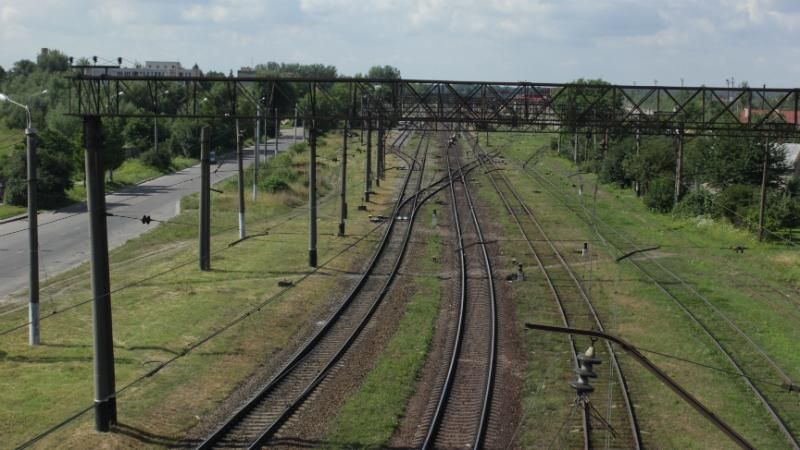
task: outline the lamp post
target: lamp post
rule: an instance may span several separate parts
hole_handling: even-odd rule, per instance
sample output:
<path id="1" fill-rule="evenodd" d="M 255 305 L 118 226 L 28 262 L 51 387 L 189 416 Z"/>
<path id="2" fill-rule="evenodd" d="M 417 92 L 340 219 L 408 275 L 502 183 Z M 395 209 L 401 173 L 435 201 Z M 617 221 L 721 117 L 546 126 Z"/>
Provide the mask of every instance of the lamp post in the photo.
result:
<path id="1" fill-rule="evenodd" d="M 25 109 L 27 122 L 25 131 L 26 139 L 27 167 L 27 185 L 29 232 L 29 259 L 30 263 L 29 274 L 29 344 L 36 347 L 40 342 L 39 311 L 39 272 L 38 249 L 37 189 L 35 147 L 36 130 L 33 126 L 29 107 L 14 101 L 4 94 L 0 93 L 0 101 L 4 101 Z M 45 89 L 42 94 L 48 93 Z"/>

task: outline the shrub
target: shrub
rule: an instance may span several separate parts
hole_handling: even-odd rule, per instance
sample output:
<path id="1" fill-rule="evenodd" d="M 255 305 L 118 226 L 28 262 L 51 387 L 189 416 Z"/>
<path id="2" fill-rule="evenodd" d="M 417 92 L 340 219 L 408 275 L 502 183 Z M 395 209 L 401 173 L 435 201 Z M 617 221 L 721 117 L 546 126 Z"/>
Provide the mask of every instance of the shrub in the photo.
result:
<path id="1" fill-rule="evenodd" d="M 673 208 L 674 196 L 674 182 L 672 178 L 668 176 L 661 176 L 651 182 L 643 200 L 646 206 L 656 211 L 664 213 L 669 212 Z"/>
<path id="2" fill-rule="evenodd" d="M 747 215 L 747 210 L 757 202 L 757 190 L 755 187 L 746 185 L 732 185 L 722 190 L 716 198 L 714 205 L 713 212 L 716 217 L 725 217 L 731 222 L 737 225 L 742 225 L 744 219 Z"/>
<path id="3" fill-rule="evenodd" d="M 275 175 L 270 175 L 261 183 L 264 190 L 268 192 L 274 193 L 290 189 L 287 180 L 279 176 Z"/>
<path id="4" fill-rule="evenodd" d="M 163 148 L 155 149 L 151 149 L 143 152 L 140 158 L 143 164 L 157 169 L 162 172 L 166 172 L 170 169 L 171 161 L 169 150 Z"/>
<path id="5" fill-rule="evenodd" d="M 694 217 L 706 215 L 710 215 L 713 210 L 714 197 L 712 193 L 704 189 L 698 189 L 700 190 L 691 191 L 684 196 L 675 208 L 674 213 L 681 216 L 688 217 Z"/>
<path id="6" fill-rule="evenodd" d="M 309 146 L 308 143 L 304 142 L 300 142 L 300 143 L 293 144 L 290 148 L 290 152 L 296 154 L 300 154 L 305 152 L 309 150 Z"/>

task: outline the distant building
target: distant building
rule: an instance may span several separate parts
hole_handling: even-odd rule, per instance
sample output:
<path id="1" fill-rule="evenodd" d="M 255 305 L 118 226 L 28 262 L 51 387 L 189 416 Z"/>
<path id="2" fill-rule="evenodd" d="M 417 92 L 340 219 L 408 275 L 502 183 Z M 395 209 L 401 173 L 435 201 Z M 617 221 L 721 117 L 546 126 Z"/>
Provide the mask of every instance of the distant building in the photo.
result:
<path id="1" fill-rule="evenodd" d="M 257 73 L 256 70 L 250 67 L 241 67 L 237 72 L 237 77 L 240 78 L 253 78 L 257 77 Z"/>
<path id="2" fill-rule="evenodd" d="M 772 111 L 765 109 L 757 109 L 743 108 L 739 113 L 739 119 L 741 123 L 746 123 L 759 120 Z M 779 109 L 774 112 L 778 114 L 788 123 L 800 127 L 797 111 L 793 110 L 785 110 Z"/>
<path id="3" fill-rule="evenodd" d="M 154 77 L 198 77 L 204 75 L 196 63 L 191 69 L 186 69 L 177 61 L 146 61 L 144 67 L 126 67 L 105 69 L 103 68 L 92 68 L 86 69 L 87 74 L 96 76 L 106 74 L 110 77 L 124 76 L 125 77 L 131 76 Z"/>
<path id="4" fill-rule="evenodd" d="M 786 143 L 781 145 L 783 145 L 786 152 L 786 162 L 790 169 L 792 175 L 800 175 L 800 144 L 792 143 Z"/>

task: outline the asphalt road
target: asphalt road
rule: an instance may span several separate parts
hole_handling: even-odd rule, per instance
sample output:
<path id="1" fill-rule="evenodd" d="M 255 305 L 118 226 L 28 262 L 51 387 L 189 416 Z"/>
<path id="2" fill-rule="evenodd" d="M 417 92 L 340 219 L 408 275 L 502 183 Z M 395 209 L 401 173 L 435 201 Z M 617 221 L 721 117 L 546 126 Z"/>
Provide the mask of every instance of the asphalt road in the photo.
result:
<path id="1" fill-rule="evenodd" d="M 74 267 L 90 259 L 90 244 L 87 209 L 85 203 L 50 212 L 39 213 L 39 236 L 40 278 L 42 282 L 49 277 Z M 109 213 L 137 218 L 148 215 L 154 219 L 165 220 L 177 215 L 181 197 L 200 191 L 200 167 L 198 165 L 172 174 L 167 175 L 106 195 L 106 206 Z M 11 295 L 28 287 L 29 268 L 27 220 L 20 220 L 0 225 L 0 303 L 12 300 Z M 158 225 L 155 221 L 149 225 L 128 218 L 107 216 L 109 248 L 114 248 Z M 232 153 L 223 158 L 218 156 L 218 166 L 212 165 L 212 184 L 236 174 L 236 155 Z M 279 142 L 279 150 L 283 150 L 292 144 L 291 130 L 283 130 L 283 135 Z M 245 152 L 245 164 L 250 165 L 253 157 L 253 148 Z M 268 147 L 270 155 L 274 148 L 274 140 L 270 140 Z M 251 186 L 246 186 L 246 195 L 251 196 Z"/>

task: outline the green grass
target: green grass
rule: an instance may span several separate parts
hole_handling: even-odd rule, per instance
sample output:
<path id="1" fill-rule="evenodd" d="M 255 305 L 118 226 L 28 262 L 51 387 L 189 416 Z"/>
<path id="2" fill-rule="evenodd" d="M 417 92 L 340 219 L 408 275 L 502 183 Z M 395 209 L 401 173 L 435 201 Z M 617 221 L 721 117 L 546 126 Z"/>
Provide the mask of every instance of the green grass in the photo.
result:
<path id="1" fill-rule="evenodd" d="M 376 235 L 359 240 L 375 227 L 366 216 L 389 208 L 395 175 L 390 173 L 365 212 L 351 210 L 346 237 L 335 237 L 338 219 L 334 194 L 320 201 L 319 260 L 326 265 L 314 275 L 307 265 L 307 220 L 304 206 L 288 207 L 281 196 L 262 193 L 256 203 L 247 198 L 247 221 L 249 233 L 270 232 L 246 240 L 232 247 L 227 244 L 237 240 L 235 189 L 212 195 L 212 271 L 197 271 L 196 210 L 190 209 L 171 221 L 123 245 L 111 253 L 112 298 L 116 377 L 118 390 L 139 378 L 158 364 L 179 355 L 249 309 L 263 303 L 259 311 L 148 378 L 143 379 L 118 395 L 119 420 L 127 427 L 156 437 L 141 441 L 135 433 L 94 434 L 92 417 L 89 413 L 41 442 L 41 446 L 75 448 L 169 446 L 180 440 L 207 413 L 262 364 L 271 364 L 298 334 L 308 333 L 315 317 L 321 317 L 330 307 L 327 292 L 337 288 L 336 271 L 358 269 L 374 247 Z M 93 402 L 91 305 L 86 304 L 42 320 L 42 345 L 33 349 L 27 345 L 26 328 L 0 337 L 0 403 L 11 406 L 0 410 L 0 434 L 5 445 L 16 446 Z M 41 294 L 43 316 L 91 297 L 87 264 L 44 282 Z M 0 318 L 2 331 L 26 321 L 26 310 L 7 310 Z M 320 170 L 321 183 L 336 185 L 332 167 Z M 288 278 L 297 283 L 278 298 L 277 281 Z M 339 141 L 331 138 L 320 143 L 320 152 L 334 153 Z M 351 188 L 348 202 L 357 206 L 360 192 Z M 354 149 L 352 165 L 357 168 L 363 156 Z M 352 171 L 352 183 L 361 183 L 361 171 Z M 336 256 L 351 245 L 356 245 L 346 253 Z"/>
<path id="2" fill-rule="evenodd" d="M 440 282 L 435 276 L 414 278 L 415 291 L 407 305 L 399 326 L 376 365 L 370 372 L 356 394 L 351 397 L 337 415 L 324 441 L 334 448 L 384 448 L 401 420 L 407 402 L 414 391 L 417 376 L 426 360 L 431 341 L 441 293 Z M 422 260 L 422 270 L 434 274 L 441 272 L 440 257 L 443 247 L 441 234 L 429 234 L 427 241 L 427 255 Z M 420 217 L 429 217 L 431 213 L 423 210 Z"/>
<path id="3" fill-rule="evenodd" d="M 748 232 L 710 221 L 677 218 L 648 211 L 629 191 L 603 185 L 598 189 L 597 216 L 641 245 L 660 244 L 659 261 L 691 284 L 752 337 L 795 378 L 799 375 L 800 362 L 792 344 L 796 341 L 797 305 L 768 289 L 790 292 L 798 287 L 798 251 L 778 245 L 757 243 Z M 631 266 L 612 262 L 619 253 L 603 248 L 590 227 L 562 205 L 546 188 L 514 168 L 506 172 L 544 223 L 551 238 L 562 239 L 561 248 L 587 286 L 591 277 L 591 292 L 606 328 L 638 345 L 730 370 L 727 361 L 675 304 Z M 562 424 L 574 393 L 565 385 L 572 377 L 570 361 L 564 356 L 565 338 L 525 332 L 530 357 L 523 406 L 527 416 L 520 439 L 527 448 L 549 446 L 555 433 L 540 433 L 535 430 L 553 430 Z M 728 441 L 646 372 L 624 356 L 620 359 L 628 378 L 644 434 L 645 445 L 673 448 L 728 447 Z M 787 445 L 766 413 L 740 379 L 650 354 L 655 362 L 760 448 L 782 448 Z M 551 296 L 540 282 L 517 284 L 514 295 L 521 319 L 556 324 L 560 322 Z M 563 159 L 547 157 L 532 167 L 578 203 L 572 165 Z M 546 136 L 516 137 L 492 135 L 492 143 L 509 158 L 522 162 L 545 143 Z M 740 340 L 703 304 L 693 300 L 688 306 L 736 351 Z M 796 431 L 800 412 L 797 403 L 763 384 Z M 590 241 L 597 259 L 591 270 L 574 255 L 582 241 Z M 503 251 L 533 265 L 515 243 L 506 243 Z M 741 243 L 749 248 L 743 256 L 736 256 L 729 247 Z M 594 183 L 593 176 L 584 175 L 585 192 L 589 192 Z M 591 210 L 591 196 L 584 195 L 583 200 Z M 762 376 L 764 367 L 750 367 Z M 508 236 L 512 236 L 513 227 L 506 223 Z M 661 279 L 675 286 L 675 279 Z"/>
<path id="4" fill-rule="evenodd" d="M 106 193 L 110 193 L 121 188 L 137 184 L 152 178 L 158 177 L 174 171 L 178 171 L 194 165 L 199 162 L 194 159 L 179 156 L 173 158 L 171 167 L 169 172 L 162 172 L 157 169 L 142 163 L 140 159 L 136 158 L 132 158 L 125 161 L 113 174 L 114 182 L 106 181 L 105 189 Z M 85 186 L 81 183 L 75 183 L 71 189 L 67 191 L 68 199 L 73 202 L 84 202 L 86 198 Z"/>
<path id="5" fill-rule="evenodd" d="M 26 213 L 27 209 L 26 207 L 12 205 L 0 204 L 0 220 Z"/>

